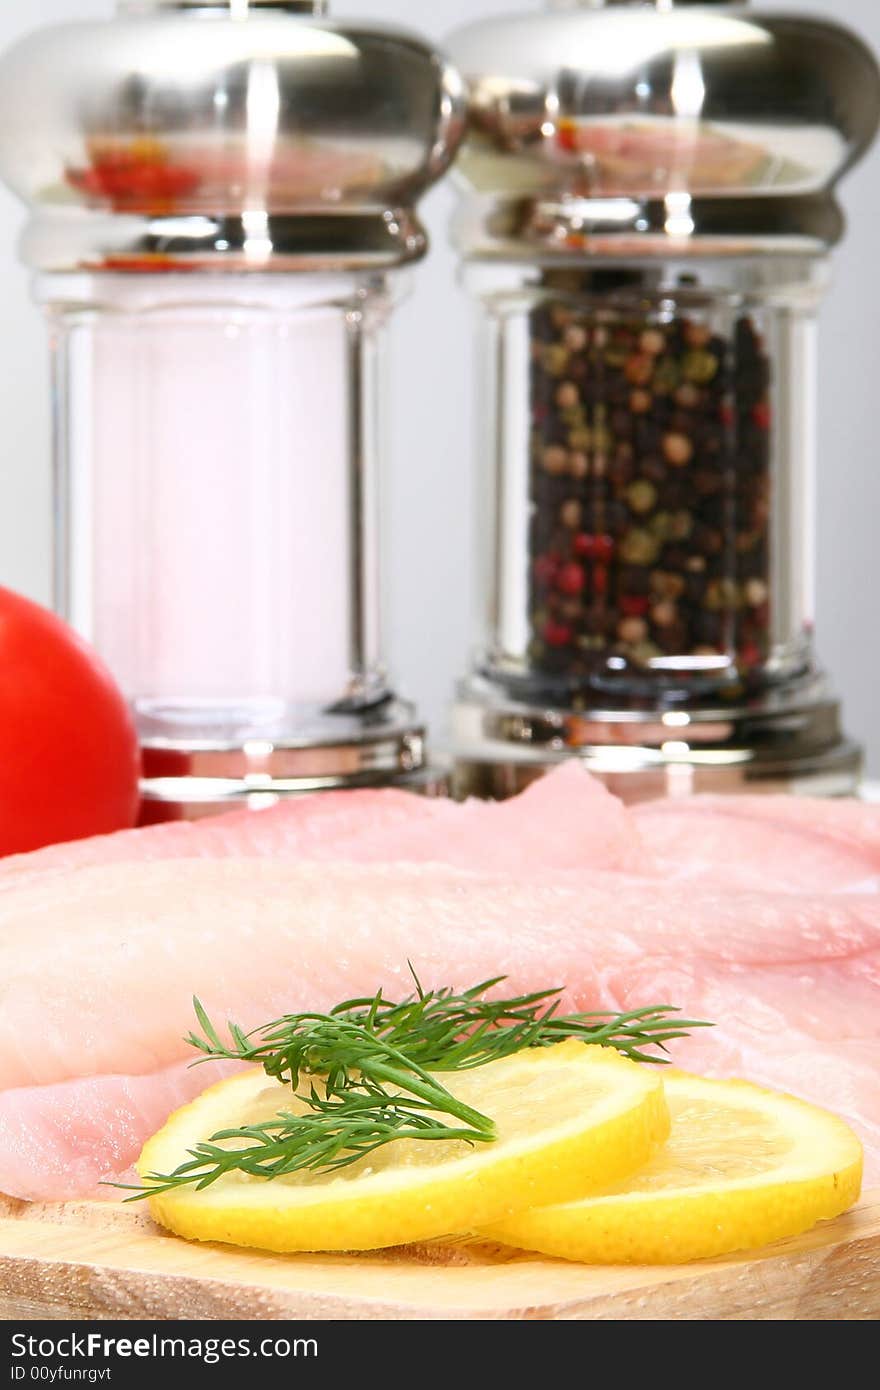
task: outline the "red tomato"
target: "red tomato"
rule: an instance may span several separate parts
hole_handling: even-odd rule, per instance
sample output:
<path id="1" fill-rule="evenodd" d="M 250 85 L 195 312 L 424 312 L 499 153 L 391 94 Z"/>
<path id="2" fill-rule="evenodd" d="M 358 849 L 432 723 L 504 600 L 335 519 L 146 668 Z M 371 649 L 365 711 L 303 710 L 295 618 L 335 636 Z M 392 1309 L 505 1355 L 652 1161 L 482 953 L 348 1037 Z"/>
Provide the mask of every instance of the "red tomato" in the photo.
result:
<path id="1" fill-rule="evenodd" d="M 0 855 L 31 850 L 52 843 L 129 828 L 135 824 L 139 801 L 139 750 L 133 722 L 125 698 L 95 655 L 65 624 L 47 610 L 0 587 Z"/>

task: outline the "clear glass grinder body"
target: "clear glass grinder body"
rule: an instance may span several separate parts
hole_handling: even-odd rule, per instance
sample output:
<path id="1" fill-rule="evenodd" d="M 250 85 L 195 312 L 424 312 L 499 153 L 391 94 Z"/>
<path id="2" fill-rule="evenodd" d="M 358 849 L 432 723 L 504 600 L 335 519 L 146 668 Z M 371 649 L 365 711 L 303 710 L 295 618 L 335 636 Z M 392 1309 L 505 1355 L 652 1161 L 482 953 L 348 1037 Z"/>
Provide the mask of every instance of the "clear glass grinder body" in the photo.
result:
<path id="1" fill-rule="evenodd" d="M 54 354 L 59 480 L 65 524 L 58 529 L 57 604 L 100 651 L 132 699 L 143 737 L 167 742 L 267 740 L 278 742 L 310 736 L 334 707 L 374 704 L 388 695 L 380 636 L 378 418 L 381 345 L 389 308 L 389 290 L 381 276 L 101 275 L 43 278 L 40 291 L 48 300 Z"/>
<path id="2" fill-rule="evenodd" d="M 796 264 L 764 286 L 749 267 L 671 267 L 662 278 L 634 264 L 609 270 L 528 272 L 506 289 L 476 267 L 467 277 L 486 314 L 482 332 L 497 373 L 497 417 L 504 422 L 491 508 L 497 538 L 484 641 L 486 673 L 526 699 L 582 702 L 590 697 L 622 706 L 734 698 L 805 673 L 810 666 L 813 607 L 812 477 L 815 463 L 815 313 L 818 275 Z"/>

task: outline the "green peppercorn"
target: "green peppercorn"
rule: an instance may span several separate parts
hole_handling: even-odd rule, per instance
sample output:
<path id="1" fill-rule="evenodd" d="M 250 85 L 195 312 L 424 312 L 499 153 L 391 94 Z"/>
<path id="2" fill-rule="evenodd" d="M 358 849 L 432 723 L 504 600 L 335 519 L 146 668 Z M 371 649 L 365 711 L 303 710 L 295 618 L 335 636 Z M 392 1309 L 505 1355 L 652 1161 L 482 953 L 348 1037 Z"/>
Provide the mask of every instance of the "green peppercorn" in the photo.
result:
<path id="1" fill-rule="evenodd" d="M 654 660 L 658 658 L 662 655 L 662 651 L 656 644 L 649 641 L 641 641 L 633 646 L 630 653 L 631 658 L 640 665 L 647 666 Z"/>
<path id="2" fill-rule="evenodd" d="M 642 515 L 649 513 L 654 507 L 657 501 L 657 489 L 650 481 L 643 479 L 636 479 L 627 487 L 625 495 L 630 508 L 637 514 Z"/>
<path id="3" fill-rule="evenodd" d="M 545 359 L 545 367 L 549 375 L 560 378 L 564 373 L 569 361 L 569 355 L 565 347 L 560 345 L 552 345 L 546 350 Z"/>
<path id="4" fill-rule="evenodd" d="M 650 565 L 655 562 L 659 551 L 659 543 L 649 531 L 641 528 L 631 528 L 622 537 L 620 545 L 620 555 L 625 563 L 636 565 Z"/>
<path id="5" fill-rule="evenodd" d="M 718 359 L 712 353 L 704 351 L 695 351 L 685 354 L 682 363 L 683 376 L 690 382 L 700 385 L 706 385 L 716 378 L 720 365 Z"/>
<path id="6" fill-rule="evenodd" d="M 613 440 L 610 431 L 602 425 L 597 425 L 593 433 L 593 446 L 596 451 L 609 452 L 613 444 Z"/>
<path id="7" fill-rule="evenodd" d="M 568 436 L 568 442 L 572 449 L 588 451 L 592 447 L 593 441 L 593 431 L 584 425 L 580 424 L 570 430 Z"/>
<path id="8" fill-rule="evenodd" d="M 651 518 L 649 522 L 649 528 L 653 536 L 663 544 L 671 538 L 673 521 L 672 514 L 667 511 L 658 511 Z"/>

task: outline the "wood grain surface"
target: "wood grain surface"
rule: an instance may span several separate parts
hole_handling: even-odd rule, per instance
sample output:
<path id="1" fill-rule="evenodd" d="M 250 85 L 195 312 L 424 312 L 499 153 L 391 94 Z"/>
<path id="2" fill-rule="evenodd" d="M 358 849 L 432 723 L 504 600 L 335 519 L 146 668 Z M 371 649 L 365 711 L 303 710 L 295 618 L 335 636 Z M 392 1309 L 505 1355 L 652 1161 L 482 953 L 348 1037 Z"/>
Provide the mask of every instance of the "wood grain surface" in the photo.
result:
<path id="1" fill-rule="evenodd" d="M 0 1199 L 0 1319 L 297 1319 L 866 1320 L 880 1317 L 880 1190 L 874 1190 L 848 1216 L 755 1254 L 678 1268 L 583 1267 L 472 1243 L 437 1245 L 358 1256 L 282 1256 L 183 1242 L 158 1230 L 142 1209 L 109 1204 L 34 1206 Z"/>

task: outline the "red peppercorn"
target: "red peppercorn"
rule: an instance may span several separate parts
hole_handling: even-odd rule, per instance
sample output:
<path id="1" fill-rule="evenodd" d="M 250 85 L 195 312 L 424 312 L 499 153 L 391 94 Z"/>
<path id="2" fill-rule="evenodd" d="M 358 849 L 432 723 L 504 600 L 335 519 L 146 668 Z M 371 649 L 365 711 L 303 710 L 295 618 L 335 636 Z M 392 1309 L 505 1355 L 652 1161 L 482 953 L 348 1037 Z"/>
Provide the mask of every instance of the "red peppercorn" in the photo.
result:
<path id="1" fill-rule="evenodd" d="M 748 668 L 753 668 L 760 664 L 761 660 L 761 651 L 755 643 L 751 642 L 746 642 L 742 647 L 739 653 L 739 658 L 740 664 Z"/>
<path id="2" fill-rule="evenodd" d="M 609 577 L 607 568 L 603 565 L 597 563 L 593 570 L 592 579 L 592 585 L 594 594 L 598 596 L 604 596 L 608 590 L 608 581 Z"/>
<path id="3" fill-rule="evenodd" d="M 608 535 L 600 535 L 594 537 L 594 546 L 593 553 L 597 561 L 604 564 L 610 563 L 613 557 L 615 546 L 614 539 Z"/>
<path id="4" fill-rule="evenodd" d="M 585 584 L 585 576 L 583 568 L 574 561 L 563 566 L 559 571 L 556 577 L 556 587 L 563 593 L 570 596 L 576 596 L 582 592 Z"/>
<path id="5" fill-rule="evenodd" d="M 572 629 L 565 624 L 551 621 L 544 626 L 543 637 L 548 646 L 561 647 L 568 645 L 572 639 Z"/>
<path id="6" fill-rule="evenodd" d="M 770 404 L 766 400 L 758 403 L 753 407 L 752 414 L 752 418 L 755 425 L 760 429 L 766 431 L 770 429 L 772 422 L 772 412 Z"/>
<path id="7" fill-rule="evenodd" d="M 623 595 L 619 601 L 619 606 L 622 613 L 629 617 L 643 617 L 648 611 L 650 604 L 649 596 L 633 595 Z"/>
<path id="8" fill-rule="evenodd" d="M 631 385 L 639 387 L 645 385 L 650 381 L 655 369 L 655 359 L 647 354 L 634 353 L 626 361 L 624 365 L 624 371 L 626 378 Z"/>
<path id="9" fill-rule="evenodd" d="M 596 537 L 587 533 L 581 532 L 574 537 L 573 544 L 573 549 L 575 554 L 582 558 L 592 558 L 595 553 L 595 545 Z"/>
<path id="10" fill-rule="evenodd" d="M 548 586 L 554 582 L 559 568 L 559 563 L 555 556 L 545 554 L 537 557 L 534 562 L 533 570 L 536 581 L 540 584 Z"/>

